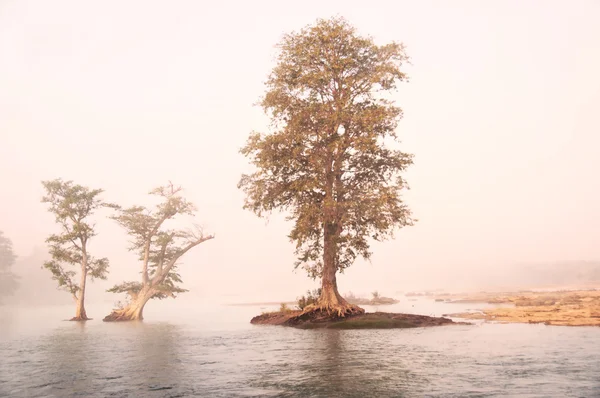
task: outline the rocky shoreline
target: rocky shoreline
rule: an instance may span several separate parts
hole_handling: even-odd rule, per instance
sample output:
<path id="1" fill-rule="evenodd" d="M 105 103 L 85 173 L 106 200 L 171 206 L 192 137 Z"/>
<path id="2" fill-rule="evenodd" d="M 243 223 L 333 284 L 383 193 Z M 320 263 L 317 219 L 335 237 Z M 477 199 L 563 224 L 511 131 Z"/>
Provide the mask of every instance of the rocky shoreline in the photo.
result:
<path id="1" fill-rule="evenodd" d="M 482 293 L 463 295 L 437 295 L 435 300 L 451 303 L 469 303 L 511 304 L 513 306 L 488 309 L 483 309 L 478 312 L 468 312 L 449 314 L 445 316 L 456 318 L 492 321 L 508 323 L 542 323 L 547 325 L 568 326 L 600 326 L 600 291 L 595 290 L 581 290 L 533 292 L 495 293 Z"/>

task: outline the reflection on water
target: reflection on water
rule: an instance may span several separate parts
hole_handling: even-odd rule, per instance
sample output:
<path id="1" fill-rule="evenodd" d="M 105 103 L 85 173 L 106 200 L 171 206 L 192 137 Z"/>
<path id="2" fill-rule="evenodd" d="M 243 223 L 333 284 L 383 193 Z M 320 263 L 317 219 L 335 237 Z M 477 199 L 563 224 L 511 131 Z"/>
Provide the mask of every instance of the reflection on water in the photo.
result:
<path id="1" fill-rule="evenodd" d="M 42 357 L 43 367 L 36 369 L 41 383 L 32 388 L 50 391 L 55 390 L 66 390 L 66 385 L 62 380 L 65 374 L 69 376 L 68 384 L 71 391 L 64 391 L 67 393 L 82 394 L 92 389 L 92 383 L 96 370 L 92 367 L 94 362 L 87 359 L 95 357 L 95 347 L 90 344 L 90 335 L 87 331 L 87 324 L 76 322 L 71 324 L 68 333 L 58 330 L 42 340 L 42 345 L 36 354 Z"/>
<path id="2" fill-rule="evenodd" d="M 367 332 L 374 338 L 365 346 L 364 335 L 361 331 L 322 330 L 305 333 L 302 360 L 288 365 L 291 370 L 276 382 L 288 392 L 302 396 L 321 396 L 326 397 L 335 394 L 346 397 L 379 396 L 399 396 L 404 392 L 419 392 L 420 377 L 407 369 L 401 355 L 393 360 L 393 366 L 388 366 L 389 358 L 397 354 L 388 348 L 381 351 L 380 343 L 385 344 L 386 334 L 376 337 L 379 333 L 375 331 Z M 270 383 L 265 383 L 262 387 L 268 387 Z M 384 353 L 384 357 L 378 358 Z"/>
<path id="3" fill-rule="evenodd" d="M 95 321 L 85 323 L 61 322 L 56 316 L 60 309 L 37 310 L 44 323 L 34 324 L 31 312 L 13 314 L 12 322 L 0 324 L 0 397 L 70 397 L 81 396 L 104 397 L 184 397 L 188 396 L 245 397 L 252 396 L 371 397 L 453 396 L 457 397 L 520 396 L 600 397 L 600 328 L 565 328 L 540 325 L 497 325 L 491 324 L 403 330 L 299 330 L 287 328 L 249 325 L 248 320 L 259 308 L 184 306 L 178 310 L 176 304 L 166 310 L 154 306 L 145 322 L 112 324 Z M 448 312 L 448 305 L 416 302 L 417 311 Z"/>

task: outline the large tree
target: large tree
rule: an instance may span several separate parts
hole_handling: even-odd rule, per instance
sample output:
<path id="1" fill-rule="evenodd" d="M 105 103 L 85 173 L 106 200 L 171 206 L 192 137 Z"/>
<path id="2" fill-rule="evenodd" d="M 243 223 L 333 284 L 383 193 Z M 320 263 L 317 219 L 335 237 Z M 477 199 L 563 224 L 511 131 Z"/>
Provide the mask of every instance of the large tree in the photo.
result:
<path id="1" fill-rule="evenodd" d="M 318 21 L 314 25 L 284 36 L 279 46 L 278 61 L 266 83 L 267 90 L 260 104 L 272 121 L 272 129 L 268 134 L 252 133 L 242 151 L 255 167 L 254 173 L 242 176 L 239 185 L 246 193 L 245 207 L 260 216 L 277 209 L 286 211 L 295 223 L 289 236 L 296 244 L 297 266 L 303 266 L 313 278 L 321 277 L 321 295 L 317 305 L 308 307 L 306 311 L 326 310 L 340 316 L 364 311 L 350 304 L 338 292 L 336 274 L 350 266 L 358 256 L 369 259 L 371 255 L 369 241 L 388 239 L 396 228 L 412 225 L 411 213 L 402 200 L 401 193 L 407 186 L 401 174 L 412 162 L 412 155 L 400 151 L 395 146 L 397 124 L 403 112 L 385 95 L 396 88 L 397 83 L 407 78 L 400 68 L 407 59 L 403 44 L 394 43 L 378 46 L 371 38 L 358 35 L 355 29 L 341 17 Z"/>
<path id="2" fill-rule="evenodd" d="M 13 251 L 12 242 L 9 238 L 5 237 L 2 231 L 0 231 L 0 298 L 12 295 L 18 289 L 18 283 L 17 276 L 13 273 L 11 269 L 15 262 L 16 256 Z"/>
<path id="3" fill-rule="evenodd" d="M 117 207 L 104 201 L 98 197 L 103 193 L 103 189 L 93 189 L 59 179 L 42 182 L 46 193 L 41 202 L 49 204 L 48 210 L 54 214 L 56 223 L 60 225 L 60 233 L 50 235 L 46 241 L 49 245 L 51 260 L 44 263 L 44 267 L 52 273 L 52 278 L 57 281 L 59 288 L 70 293 L 76 303 L 76 315 L 70 320 L 79 321 L 89 320 L 85 308 L 85 297 L 87 277 L 90 276 L 92 280 L 97 279 L 106 279 L 108 272 L 109 262 L 107 258 L 95 258 L 90 254 L 89 247 L 91 239 L 96 235 L 95 226 L 90 219 L 98 209 L 109 207 Z M 79 267 L 79 282 L 77 282 L 77 272 L 71 268 Z"/>
<path id="4" fill-rule="evenodd" d="M 143 319 L 143 308 L 150 299 L 163 299 L 169 297 L 175 298 L 175 293 L 181 293 L 187 291 L 176 285 L 182 282 L 180 276 L 177 272 L 177 265 L 182 256 L 193 248 L 206 241 L 214 238 L 214 235 L 205 235 L 199 226 L 189 230 L 182 230 L 170 229 L 165 226 L 166 222 L 178 216 L 186 215 L 193 216 L 195 212 L 195 206 L 180 195 L 181 189 L 170 184 L 153 190 L 149 194 L 161 197 L 161 202 L 152 210 L 142 206 L 135 206 L 121 210 L 118 216 L 113 217 L 127 232 L 132 238 L 131 250 L 138 253 L 141 264 L 141 282 L 135 281 L 125 282 L 115 286 L 107 291 L 115 293 L 124 293 L 128 295 L 129 301 L 123 308 L 115 309 L 112 313 L 105 317 L 103 321 L 126 321 Z"/>

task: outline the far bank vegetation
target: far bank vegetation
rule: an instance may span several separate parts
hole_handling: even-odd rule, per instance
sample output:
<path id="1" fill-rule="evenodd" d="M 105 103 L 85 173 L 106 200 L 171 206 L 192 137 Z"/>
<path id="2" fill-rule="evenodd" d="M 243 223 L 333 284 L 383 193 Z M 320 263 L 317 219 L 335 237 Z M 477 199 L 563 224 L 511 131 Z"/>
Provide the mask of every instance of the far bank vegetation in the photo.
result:
<path id="1" fill-rule="evenodd" d="M 399 302 L 399 300 L 393 298 L 381 296 L 377 290 L 371 293 L 371 298 L 358 297 L 352 291 L 344 295 L 344 299 L 349 303 L 355 305 L 391 305 Z M 298 298 L 296 305 L 298 310 L 303 310 L 308 306 L 317 302 L 321 294 L 321 288 L 312 290 L 313 291 L 308 290 L 306 294 Z"/>

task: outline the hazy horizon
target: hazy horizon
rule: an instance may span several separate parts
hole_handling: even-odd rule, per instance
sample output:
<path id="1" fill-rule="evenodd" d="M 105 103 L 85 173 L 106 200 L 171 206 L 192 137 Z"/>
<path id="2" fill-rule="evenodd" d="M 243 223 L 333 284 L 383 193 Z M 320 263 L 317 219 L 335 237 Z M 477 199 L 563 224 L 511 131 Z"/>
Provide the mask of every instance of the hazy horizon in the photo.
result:
<path id="1" fill-rule="evenodd" d="M 600 181 L 595 173 L 599 170 L 600 121 L 595 114 L 600 105 L 600 7 L 599 1 L 457 2 L 428 1 L 412 2 L 306 1 L 300 9 L 271 1 L 214 4 L 208 7 L 199 2 L 104 2 L 95 4 L 69 1 L 0 1 L 0 163 L 3 189 L 0 204 L 0 230 L 11 239 L 17 256 L 28 257 L 58 227 L 40 200 L 43 194 L 42 180 L 60 178 L 105 191 L 102 198 L 125 206 L 148 203 L 147 191 L 170 180 L 183 187 L 185 196 L 199 207 L 197 221 L 217 237 L 186 255 L 180 268 L 185 287 L 201 295 L 266 295 L 275 299 L 293 297 L 316 285 L 301 269 L 293 273 L 294 247 L 287 237 L 291 227 L 282 214 L 273 214 L 268 221 L 242 209 L 244 194 L 235 187 L 242 173 L 250 170 L 247 160 L 238 152 L 252 130 L 268 131 L 268 120 L 254 104 L 264 92 L 263 83 L 274 65 L 275 47 L 282 35 L 336 14 L 343 16 L 364 35 L 371 35 L 379 45 L 395 40 L 405 44 L 412 63 L 404 68 L 411 81 L 400 85 L 394 98 L 405 114 L 397 129 L 403 151 L 415 154 L 415 163 L 405 175 L 411 188 L 404 197 L 419 222 L 396 233 L 396 239 L 371 245 L 374 253 L 371 263 L 360 260 L 338 278 L 341 292 L 397 291 L 413 288 L 477 284 L 478 274 L 497 275 L 521 265 L 600 260 Z M 134 254 L 127 251 L 128 237 L 105 213 L 97 215 L 98 236 L 92 242 L 92 255 L 111 259 L 109 280 L 89 286 L 92 297 L 121 280 L 138 279 L 139 265 Z"/>

